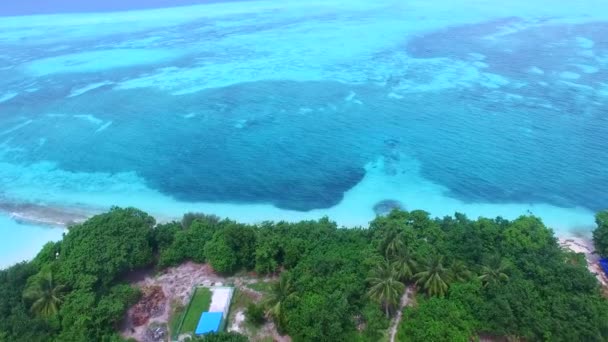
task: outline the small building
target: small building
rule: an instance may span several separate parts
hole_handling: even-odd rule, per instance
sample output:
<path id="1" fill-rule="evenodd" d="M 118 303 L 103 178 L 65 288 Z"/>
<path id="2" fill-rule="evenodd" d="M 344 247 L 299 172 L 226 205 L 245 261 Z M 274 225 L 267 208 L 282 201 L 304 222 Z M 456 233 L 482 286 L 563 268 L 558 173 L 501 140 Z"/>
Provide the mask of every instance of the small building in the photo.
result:
<path id="1" fill-rule="evenodd" d="M 231 299 L 235 288 L 229 287 L 211 287 L 212 295 L 211 301 L 210 303 L 209 312 L 222 312 L 225 319 L 227 315 L 230 305 Z"/>
<path id="2" fill-rule="evenodd" d="M 223 317 L 223 312 L 203 312 L 200 318 L 197 326 L 195 330 L 195 335 L 201 335 L 209 333 L 215 333 L 219 332 Z"/>
<path id="3" fill-rule="evenodd" d="M 197 336 L 203 335 L 209 333 L 219 333 L 223 328 L 223 324 L 228 317 L 228 312 L 234 291 L 232 287 L 217 286 L 210 288 L 212 294 L 208 311 L 203 312 L 200 317 L 199 321 L 194 333 Z"/>

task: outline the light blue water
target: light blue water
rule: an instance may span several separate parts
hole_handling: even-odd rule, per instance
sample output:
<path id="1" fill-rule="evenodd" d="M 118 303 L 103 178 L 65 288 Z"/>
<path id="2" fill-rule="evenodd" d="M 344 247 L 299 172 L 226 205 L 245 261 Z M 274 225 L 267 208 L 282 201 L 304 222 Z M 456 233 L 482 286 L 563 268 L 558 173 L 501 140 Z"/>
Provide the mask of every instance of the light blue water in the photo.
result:
<path id="1" fill-rule="evenodd" d="M 55 227 L 44 227 L 27 224 L 21 224 L 17 223 L 8 217 L 0 216 L 0 235 L 2 238 L 2 249 L 0 261 L 0 268 L 8 267 L 14 263 L 26 260 L 37 254 L 41 247 L 46 243 L 50 241 L 56 241 L 62 239 L 63 230 Z"/>
<path id="2" fill-rule="evenodd" d="M 466 214 L 513 217 L 532 211 L 559 230 L 590 229 L 593 212 L 608 207 L 608 11 L 598 2 L 557 5 L 550 1 L 518 1 L 498 6 L 490 1 L 459 1 L 444 3 L 386 1 L 262 2 L 228 3 L 150 11 L 0 19 L 0 202 L 70 206 L 100 210 L 114 204 L 139 206 L 161 217 L 174 217 L 187 210 L 201 210 L 248 221 L 308 218 L 329 215 L 345 225 L 364 224 L 374 216 L 374 205 L 383 200 L 397 200 L 407 208 L 423 208 L 438 216 L 463 210 Z"/>

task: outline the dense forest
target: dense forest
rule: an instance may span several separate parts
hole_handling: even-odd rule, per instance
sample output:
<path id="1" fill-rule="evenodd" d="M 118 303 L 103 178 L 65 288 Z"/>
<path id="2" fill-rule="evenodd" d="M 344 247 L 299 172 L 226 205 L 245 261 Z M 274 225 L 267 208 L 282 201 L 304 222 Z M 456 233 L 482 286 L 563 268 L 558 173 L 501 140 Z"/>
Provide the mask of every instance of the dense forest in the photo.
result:
<path id="1" fill-rule="evenodd" d="M 128 307 L 137 301 L 140 292 L 123 281 L 132 270 L 153 267 L 159 270 L 190 260 L 209 263 L 218 273 L 229 274 L 243 270 L 255 271 L 259 275 L 274 274 L 279 277 L 271 297 L 248 310 L 251 316 L 272 318 L 280 330 L 298 341 L 377 341 L 385 338 L 391 317 L 396 314 L 400 298 L 407 287 L 416 291 L 416 305 L 405 307 L 397 337 L 398 341 L 471 341 L 481 334 L 531 341 L 603 341 L 608 339 L 608 306 L 597 280 L 587 269 L 584 257 L 561 248 L 554 234 L 537 218 L 526 215 L 510 222 L 501 218 L 472 220 L 463 215 L 433 219 L 424 211 L 396 211 L 372 221 L 367 229 L 341 229 L 329 219 L 294 223 L 272 222 L 250 225 L 206 215 L 187 214 L 181 222 L 158 224 L 148 214 L 133 208 L 113 208 L 110 212 L 96 216 L 83 223 L 72 226 L 61 242 L 46 244 L 34 259 L 0 271 L 0 341 L 122 341 L 116 330 Z M 601 254 L 608 254 L 608 212 L 597 214 L 598 227 L 594 233 L 594 241 Z M 210 341 L 245 341 L 246 337 L 233 334 L 223 334 L 204 339 Z"/>

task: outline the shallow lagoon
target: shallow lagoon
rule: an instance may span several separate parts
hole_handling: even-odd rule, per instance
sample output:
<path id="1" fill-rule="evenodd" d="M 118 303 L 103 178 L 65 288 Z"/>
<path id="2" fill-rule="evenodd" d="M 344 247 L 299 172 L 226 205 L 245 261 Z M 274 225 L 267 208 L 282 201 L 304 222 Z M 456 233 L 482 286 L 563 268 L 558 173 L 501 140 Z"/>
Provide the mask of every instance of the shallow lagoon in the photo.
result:
<path id="1" fill-rule="evenodd" d="M 608 13 L 597 3 L 542 6 L 543 2 L 517 1 L 497 7 L 490 1 L 458 1 L 440 6 L 426 2 L 364 1 L 285 2 L 281 4 L 263 1 L 105 14 L 0 18 L 0 201 L 6 203 L 25 203 L 94 213 L 114 205 L 133 205 L 149 211 L 162 220 L 178 217 L 185 211 L 203 211 L 250 222 L 272 219 L 294 220 L 328 215 L 345 226 L 364 225 L 374 217 L 374 205 L 384 200 L 397 200 L 407 209 L 421 208 L 440 216 L 459 211 L 471 215 L 514 217 L 529 213 L 539 215 L 558 232 L 589 231 L 593 225 L 593 212 L 607 207 L 608 133 Z M 26 226 L 11 227 L 2 232 L 28 250 L 34 245 L 30 237 L 14 238 L 15 228 L 32 229 Z M 0 258 L 15 260 L 9 250 Z"/>
<path id="2" fill-rule="evenodd" d="M 47 227 L 28 224 L 22 224 L 18 223 L 11 217 L 0 215 L 0 236 L 3 250 L 0 255 L 0 269 L 11 265 L 14 263 L 29 259 L 33 256 L 35 256 L 44 244 L 50 241 L 56 241 L 62 239 L 63 229 L 56 227 Z"/>

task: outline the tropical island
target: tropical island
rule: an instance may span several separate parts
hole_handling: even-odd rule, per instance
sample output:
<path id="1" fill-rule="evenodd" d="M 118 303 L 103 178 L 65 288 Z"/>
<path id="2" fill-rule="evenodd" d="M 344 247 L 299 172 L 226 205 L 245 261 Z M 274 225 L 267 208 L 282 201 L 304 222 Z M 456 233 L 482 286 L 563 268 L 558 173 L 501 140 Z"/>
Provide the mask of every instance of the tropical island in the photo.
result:
<path id="1" fill-rule="evenodd" d="M 124 341 L 135 340 L 270 341 L 274 340 L 313 341 L 603 341 L 608 339 L 608 302 L 598 274 L 590 273 L 585 255 L 563 247 L 550 229 L 534 216 L 522 216 L 514 220 L 480 218 L 473 220 L 461 214 L 432 219 L 427 212 L 395 210 L 372 221 L 367 228 L 343 229 L 327 218 L 314 221 L 245 224 L 204 214 L 186 214 L 180 222 L 157 223 L 151 215 L 133 208 L 116 208 L 72 226 L 61 241 L 46 244 L 34 259 L 0 271 L 0 341 Z M 200 327 L 205 311 L 215 305 L 216 295 L 227 304 L 223 317 L 216 317 L 221 327 L 199 336 L 192 331 Z M 593 234 L 596 249 L 600 255 L 608 255 L 608 211 L 596 215 L 597 227 Z"/>

